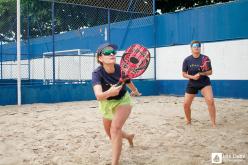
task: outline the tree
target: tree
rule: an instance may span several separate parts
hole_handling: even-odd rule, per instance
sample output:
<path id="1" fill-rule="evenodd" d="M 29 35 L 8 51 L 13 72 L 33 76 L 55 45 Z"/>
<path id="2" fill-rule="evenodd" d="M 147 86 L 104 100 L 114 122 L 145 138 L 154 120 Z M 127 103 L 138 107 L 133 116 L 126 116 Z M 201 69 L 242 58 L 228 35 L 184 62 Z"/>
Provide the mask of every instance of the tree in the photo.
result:
<path id="1" fill-rule="evenodd" d="M 78 5 L 67 4 L 59 3 L 55 3 L 55 28 L 55 34 L 78 29 L 85 28 L 107 23 L 107 10 L 100 10 L 95 8 Z M 51 9 L 52 3 L 47 1 L 29 0 L 21 0 L 21 38 L 27 41 L 28 37 L 33 38 L 52 35 L 52 11 Z M 0 0 L 0 41 L 16 41 L 16 0 Z"/>
<path id="2" fill-rule="evenodd" d="M 31 17 L 34 18 L 29 20 L 30 27 L 34 27 L 33 25 L 44 20 L 45 24 L 49 24 L 50 11 L 49 10 L 50 6 L 49 3 L 42 3 L 36 0 L 35 1 L 27 0 L 22 0 L 21 3 L 21 29 L 22 39 L 26 39 L 28 29 L 27 24 L 29 18 Z M 1 0 L 0 5 L 0 40 L 5 42 L 16 41 L 16 0 Z M 49 29 L 48 27 L 40 26 L 35 26 L 39 28 L 34 28 L 30 29 L 33 36 L 41 36 L 41 34 L 39 30 L 43 31 Z"/>
<path id="3" fill-rule="evenodd" d="M 15 32 L 16 26 L 16 1 L 14 0 L 2 0 L 0 4 L 0 40 L 3 41 L 9 41 L 14 39 L 15 37 L 14 30 Z"/>
<path id="4" fill-rule="evenodd" d="M 129 1 L 133 3 L 131 5 L 138 4 L 134 2 L 139 2 L 139 0 L 133 1 L 123 0 L 118 3 L 114 0 L 67 0 L 56 0 L 56 2 L 65 2 L 63 3 L 55 3 L 55 34 L 63 33 L 63 32 L 100 25 L 103 24 L 107 24 L 107 10 L 94 7 L 90 7 L 91 5 L 95 5 L 99 7 L 107 8 L 110 7 L 114 9 L 123 10 L 127 10 Z M 27 40 L 28 37 L 33 38 L 44 36 L 48 36 L 52 34 L 52 19 L 51 0 L 42 1 L 38 0 L 21 0 L 21 36 L 23 40 Z M 0 41 L 8 42 L 11 41 L 16 41 L 16 0 L 0 0 Z M 222 2 L 227 2 L 231 0 L 156 0 L 156 8 L 161 10 L 163 13 L 168 12 L 173 12 L 194 7 L 212 4 Z M 111 22 L 122 21 L 126 20 L 130 18 L 130 13 L 111 11 Z M 147 10 L 151 9 L 151 2 L 153 1 L 144 0 L 143 3 L 137 3 L 142 4 L 144 8 L 143 9 L 141 5 L 135 8 Z M 147 14 L 136 14 L 132 16 L 132 18 L 139 17 L 143 17 Z M 65 4 L 68 3 L 76 2 L 80 4 L 75 5 L 69 4 Z M 83 6 L 84 4 L 89 6 Z"/>

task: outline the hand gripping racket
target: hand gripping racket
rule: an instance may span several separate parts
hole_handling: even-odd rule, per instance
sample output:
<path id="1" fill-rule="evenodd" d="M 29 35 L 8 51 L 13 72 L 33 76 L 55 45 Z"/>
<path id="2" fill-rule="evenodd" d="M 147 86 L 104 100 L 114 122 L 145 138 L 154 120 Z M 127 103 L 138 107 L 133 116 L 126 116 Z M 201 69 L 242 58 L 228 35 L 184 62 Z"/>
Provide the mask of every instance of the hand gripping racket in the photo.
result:
<path id="1" fill-rule="evenodd" d="M 137 44 L 134 44 L 127 48 L 122 57 L 120 63 L 121 72 L 121 76 L 119 81 L 117 84 L 117 86 L 122 85 L 124 84 L 125 80 L 135 78 L 143 74 L 147 68 L 150 62 L 150 53 L 148 50 L 148 49 L 141 45 Z"/>

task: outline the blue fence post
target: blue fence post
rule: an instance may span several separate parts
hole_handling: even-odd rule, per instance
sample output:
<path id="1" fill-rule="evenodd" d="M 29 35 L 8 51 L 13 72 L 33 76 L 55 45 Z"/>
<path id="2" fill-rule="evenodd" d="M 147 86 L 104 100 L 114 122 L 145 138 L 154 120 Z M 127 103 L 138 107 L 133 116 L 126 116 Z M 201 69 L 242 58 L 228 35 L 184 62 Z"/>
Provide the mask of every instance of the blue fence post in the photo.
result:
<path id="1" fill-rule="evenodd" d="M 28 55 L 27 53 L 28 59 L 28 71 L 29 81 L 30 79 L 30 72 L 31 74 L 30 69 L 30 58 L 31 60 L 30 55 L 30 17 L 28 14 L 27 23 L 27 36 L 28 34 L 27 38 L 28 50 L 27 51 Z M 29 11 L 29 6 L 28 9 Z"/>
<path id="2" fill-rule="evenodd" d="M 111 42 L 110 37 L 110 22 L 111 24 L 110 15 L 110 9 L 108 9 L 108 30 L 107 37 L 108 37 L 107 41 L 110 43 Z"/>
<path id="3" fill-rule="evenodd" d="M 54 8 L 55 10 L 54 6 L 55 4 L 54 0 L 52 2 L 52 45 L 53 59 L 53 84 L 55 84 L 55 35 L 54 37 L 55 33 L 55 19 L 54 21 L 55 17 L 55 13 Z"/>
<path id="4" fill-rule="evenodd" d="M 128 29 L 133 19 L 133 13 L 131 9 L 130 9 L 132 5 L 133 1 L 134 0 L 130 0 L 132 1 L 129 1 L 127 12 L 131 12 L 130 11 L 132 12 L 128 14 L 130 14 L 128 21 L 128 23 L 126 27 L 122 41 L 120 47 L 120 49 L 124 47 L 123 46 L 125 42 L 128 32 Z M 137 2 L 136 0 L 133 6 L 133 8 L 134 10 Z"/>
<path id="5" fill-rule="evenodd" d="M 156 74 L 156 46 L 157 48 L 156 39 L 156 14 L 155 16 L 156 11 L 154 10 L 156 10 L 155 5 L 155 0 L 153 0 L 153 26 L 154 40 L 154 79 L 156 80 L 157 79 Z"/>
<path id="6" fill-rule="evenodd" d="M 1 49 L 0 47 L 1 51 L 1 54 L 0 52 L 1 58 L 0 56 L 1 60 L 1 79 L 3 79 L 3 74 L 2 67 L 3 69 L 2 65 L 3 67 L 2 63 L 3 57 L 2 59 L 3 51 L 2 40 L 1 42 Z"/>

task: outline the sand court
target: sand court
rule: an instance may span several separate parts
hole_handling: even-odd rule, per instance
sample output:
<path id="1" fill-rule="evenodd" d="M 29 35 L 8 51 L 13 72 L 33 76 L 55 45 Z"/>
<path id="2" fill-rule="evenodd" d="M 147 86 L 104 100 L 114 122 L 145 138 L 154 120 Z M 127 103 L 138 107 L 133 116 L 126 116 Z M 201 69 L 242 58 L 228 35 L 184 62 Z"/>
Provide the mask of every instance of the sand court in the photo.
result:
<path id="1" fill-rule="evenodd" d="M 217 128 L 213 129 L 209 120 L 209 116 L 206 105 L 203 98 L 196 98 L 192 105 L 192 126 L 185 125 L 183 107 L 183 97 L 165 96 L 134 97 L 134 107 L 130 116 L 125 125 L 124 130 L 131 133 L 135 133 L 134 143 L 134 147 L 130 148 L 127 141 L 122 142 L 124 143 L 120 162 L 124 165 L 137 165 L 145 164 L 149 165 L 174 164 L 211 164 L 211 153 L 234 154 L 234 157 L 245 155 L 245 158 L 228 159 L 223 160 L 225 164 L 248 164 L 248 104 L 247 100 L 237 99 L 215 99 L 217 111 Z M 41 104 L 23 105 L 22 107 L 12 106 L 0 106 L 0 165 L 25 164 L 39 165 L 37 164 L 77 165 L 82 164 L 86 165 L 97 164 L 103 165 L 110 164 L 111 160 L 111 144 L 104 131 L 102 124 L 101 115 L 98 110 L 98 105 L 97 101 L 82 101 L 78 102 L 71 102 L 52 104 Z"/>

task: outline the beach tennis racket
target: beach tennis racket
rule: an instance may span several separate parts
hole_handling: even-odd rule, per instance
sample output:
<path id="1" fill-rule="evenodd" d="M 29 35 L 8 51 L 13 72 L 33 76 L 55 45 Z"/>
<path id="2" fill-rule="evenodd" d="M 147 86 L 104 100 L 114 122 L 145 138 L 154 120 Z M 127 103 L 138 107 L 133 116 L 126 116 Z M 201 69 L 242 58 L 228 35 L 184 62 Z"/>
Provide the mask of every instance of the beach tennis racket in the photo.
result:
<path id="1" fill-rule="evenodd" d="M 200 72 L 205 72 L 209 70 L 209 65 L 210 67 L 209 62 L 210 64 L 210 59 L 206 56 L 205 55 L 202 59 L 200 67 Z"/>
<path id="2" fill-rule="evenodd" d="M 123 85 L 126 80 L 130 79 L 135 78 L 143 74 L 146 70 L 150 62 L 150 53 L 148 50 L 148 49 L 141 45 L 137 44 L 134 44 L 129 47 L 126 50 L 122 56 L 120 63 L 121 75 L 121 76 L 118 83 L 117 82 L 117 86 L 122 85 Z"/>

